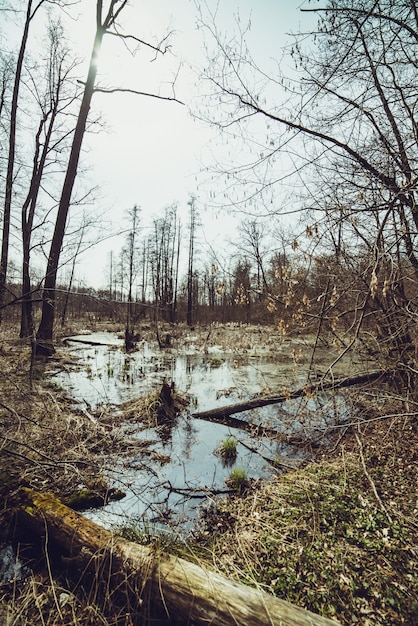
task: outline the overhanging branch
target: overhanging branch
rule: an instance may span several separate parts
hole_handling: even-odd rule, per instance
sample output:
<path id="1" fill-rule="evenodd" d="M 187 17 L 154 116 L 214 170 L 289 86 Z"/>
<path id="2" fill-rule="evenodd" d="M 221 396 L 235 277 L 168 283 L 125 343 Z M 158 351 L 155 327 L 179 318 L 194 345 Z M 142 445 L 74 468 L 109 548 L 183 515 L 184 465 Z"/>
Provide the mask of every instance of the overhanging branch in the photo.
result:
<path id="1" fill-rule="evenodd" d="M 127 88 L 115 88 L 111 89 L 96 87 L 93 92 L 105 93 L 109 94 L 118 93 L 127 93 L 154 98 L 157 99 L 176 102 L 182 105 L 186 104 L 174 96 L 162 96 L 160 95 Z"/>
<path id="2" fill-rule="evenodd" d="M 242 105 L 271 120 L 279 123 L 291 129 L 299 131 L 308 136 L 318 139 L 338 148 L 353 158 L 360 165 L 376 179 L 380 181 L 387 189 L 398 194 L 400 190 L 396 182 L 395 178 L 386 175 L 378 170 L 358 152 L 345 143 L 327 134 L 302 125 L 274 114 L 260 107 L 256 104 L 247 100 L 241 95 L 224 89 L 224 92 L 236 97 Z"/>

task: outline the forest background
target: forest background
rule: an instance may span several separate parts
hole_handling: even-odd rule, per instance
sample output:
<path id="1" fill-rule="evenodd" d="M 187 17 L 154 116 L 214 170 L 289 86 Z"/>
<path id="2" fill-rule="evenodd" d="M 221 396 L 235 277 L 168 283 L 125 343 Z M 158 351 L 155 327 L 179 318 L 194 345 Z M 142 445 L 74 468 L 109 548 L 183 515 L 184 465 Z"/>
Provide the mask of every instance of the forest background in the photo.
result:
<path id="1" fill-rule="evenodd" d="M 91 55 L 87 65 L 77 61 L 77 52 L 67 40 L 64 24 L 76 20 L 85 4 L 62 0 L 29 0 L 19 4 L 4 2 L 0 6 L 3 32 L 10 28 L 19 44 L 1 50 L 0 95 L 2 238 L 0 265 L 0 307 L 2 328 L 11 328 L 31 349 L 31 368 L 39 357 L 54 355 L 58 325 L 69 317 L 91 324 L 110 319 L 125 327 L 126 350 L 134 348 L 138 328 L 145 317 L 157 324 L 185 322 L 188 327 L 215 322 L 273 324 L 283 336 L 302 332 L 314 337 L 313 350 L 324 340 L 340 351 L 322 375 L 322 381 L 332 381 L 335 363 L 354 350 L 382 374 L 392 428 L 416 430 L 418 228 L 417 185 L 417 71 L 418 11 L 414 0 L 350 0 L 342 5 L 331 0 L 323 6 L 309 1 L 300 7 L 313 18 L 305 32 L 296 33 L 286 51 L 295 64 L 290 71 L 283 57 L 269 54 L 266 66 L 253 51 L 251 18 L 236 17 L 234 30 L 224 29 L 219 5 L 195 3 L 195 23 L 204 59 L 198 71 L 199 97 L 190 108 L 200 133 L 204 125 L 219 138 L 223 149 L 203 165 L 209 189 L 204 204 L 240 215 L 237 234 L 222 252 L 209 246 L 202 255 L 199 189 L 187 190 L 185 219 L 175 200 L 150 219 L 140 198 L 126 208 L 121 229 L 124 247 L 108 256 L 105 283 L 101 289 L 77 283 L 77 261 L 83 250 L 105 235 L 98 227 L 102 217 L 92 209 L 100 192 L 92 186 L 83 150 L 87 136 L 102 132 L 102 122 L 93 105 L 96 98 L 129 97 L 151 102 L 153 107 L 185 107 L 178 88 L 181 68 L 170 28 L 162 34 L 136 28 L 132 4 L 124 0 L 96 1 L 91 19 Z M 148 79 L 157 63 L 170 59 L 167 78 L 141 86 L 123 81 L 120 85 L 100 80 L 100 54 L 110 40 L 130 59 L 146 58 Z M 390 523 L 393 518 L 370 480 L 380 511 Z M 147 153 L 139 146 L 135 158 L 147 160 Z M 110 67 L 115 51 L 103 59 Z M 38 41 L 30 49 L 38 27 Z M 108 154 L 110 165 L 118 155 Z M 409 603 L 410 616 L 417 607 Z M 95 150 L 88 156 L 94 164 Z"/>
<path id="2" fill-rule="evenodd" d="M 228 245 L 228 260 L 214 248 L 202 258 L 199 230 L 199 200 L 190 191 L 185 221 L 175 201 L 154 218 L 137 204 L 125 208 L 125 244 L 119 253 L 109 254 L 105 288 L 98 292 L 88 286 L 73 290 L 77 282 L 77 258 L 96 238 L 100 217 L 93 209 L 96 192 L 79 163 L 86 132 L 99 133 L 100 121 L 91 105 L 94 97 L 136 97 L 158 106 L 183 108 L 176 90 L 180 61 L 171 57 L 166 82 L 146 89 L 125 86 L 109 86 L 100 81 L 98 54 L 101 44 L 119 45 L 117 68 L 122 51 L 129 59 L 148 54 L 146 80 L 156 63 L 171 55 L 173 32 L 147 39 L 122 31 L 122 19 L 134 20 L 129 3 L 100 3 L 88 29 L 95 41 L 86 81 L 79 76 L 80 67 L 65 36 L 63 21 L 83 24 L 80 3 L 39 2 L 23 4 L 20 10 L 5 4 L 1 11 L 16 35 L 22 27 L 19 53 L 2 51 L 2 94 L 1 107 L 3 194 L 4 201 L 0 293 L 3 314 L 16 314 L 16 303 L 22 303 L 21 335 L 30 335 L 38 350 L 52 348 L 52 328 L 56 315 L 54 300 L 62 300 L 60 314 L 71 299 L 79 309 L 104 308 L 106 299 L 112 303 L 128 300 L 159 307 L 165 319 L 238 319 L 268 322 L 278 318 L 284 329 L 291 319 L 342 327 L 353 338 L 365 324 L 374 326 L 383 337 L 385 356 L 410 354 L 414 344 L 415 313 L 413 306 L 416 267 L 415 243 L 417 218 L 414 195 L 415 139 L 414 94 L 414 8 L 407 1 L 394 8 L 363 5 L 320 10 L 308 3 L 303 9 L 320 21 L 305 34 L 296 35 L 288 51 L 295 67 L 286 78 L 278 59 L 272 60 L 277 73 L 259 66 L 251 54 L 251 24 L 236 15 L 235 31 L 223 30 L 219 7 L 196 6 L 196 22 L 206 60 L 200 68 L 201 98 L 192 107 L 194 118 L 219 131 L 226 150 L 205 167 L 215 189 L 208 189 L 213 202 L 242 216 L 234 242 Z M 45 54 L 35 59 L 30 46 L 33 26 L 37 49 L 41 32 Z M 31 310 L 43 298 L 41 322 L 36 332 Z M 112 47 L 104 59 L 109 66 L 116 55 Z M 147 228 L 141 231 L 142 213 L 146 216 Z M 94 298 L 78 297 L 83 291 Z"/>

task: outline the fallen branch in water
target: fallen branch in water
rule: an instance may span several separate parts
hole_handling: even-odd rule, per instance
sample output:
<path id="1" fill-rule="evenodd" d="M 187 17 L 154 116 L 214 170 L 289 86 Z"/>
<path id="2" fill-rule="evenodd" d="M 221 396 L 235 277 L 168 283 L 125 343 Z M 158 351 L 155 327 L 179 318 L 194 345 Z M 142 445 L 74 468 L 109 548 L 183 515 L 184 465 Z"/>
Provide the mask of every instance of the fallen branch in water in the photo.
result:
<path id="1" fill-rule="evenodd" d="M 330 391 L 371 382 L 388 375 L 390 372 L 379 370 L 373 372 L 336 380 L 326 383 L 322 381 L 291 391 L 285 393 L 258 397 L 245 401 L 200 412 L 192 413 L 192 417 L 200 419 L 217 421 L 241 428 L 247 428 L 242 424 L 247 423 L 243 420 L 236 420 L 237 426 L 231 421 L 236 419 L 228 416 L 246 411 L 265 406 L 284 402 L 304 396 L 313 396 L 320 392 Z M 278 434 L 277 431 L 259 426 L 261 433 L 266 432 L 266 434 Z M 222 422 L 224 418 L 228 418 L 227 422 Z M 248 427 L 254 428 L 254 423 Z"/>
<path id="2" fill-rule="evenodd" d="M 232 489 L 218 489 L 206 487 L 176 487 L 172 485 L 168 480 L 167 483 L 163 485 L 170 493 L 175 493 L 179 495 L 184 495 L 191 499 L 193 498 L 200 499 L 206 499 L 210 497 L 221 495 L 230 495 L 236 492 Z"/>

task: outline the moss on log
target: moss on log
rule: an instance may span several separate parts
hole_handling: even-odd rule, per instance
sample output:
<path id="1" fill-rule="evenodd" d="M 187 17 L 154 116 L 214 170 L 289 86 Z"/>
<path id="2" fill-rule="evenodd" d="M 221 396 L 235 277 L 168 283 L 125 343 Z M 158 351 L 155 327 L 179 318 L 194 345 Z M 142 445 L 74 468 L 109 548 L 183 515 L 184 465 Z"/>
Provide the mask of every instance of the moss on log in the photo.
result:
<path id="1" fill-rule="evenodd" d="M 152 605 L 163 609 L 167 616 L 177 622 L 199 625 L 234 626 L 238 624 L 249 626 L 336 626 L 337 622 L 321 617 L 261 591 L 238 583 L 178 557 L 162 554 L 150 547 L 130 542 L 111 533 L 67 507 L 51 494 L 44 494 L 23 487 L 19 494 L 18 519 L 24 527 L 47 541 L 47 545 L 55 554 L 59 553 L 64 564 L 81 572 L 93 574 L 96 580 L 107 586 L 103 593 L 116 589 L 128 599 L 127 606 Z"/>

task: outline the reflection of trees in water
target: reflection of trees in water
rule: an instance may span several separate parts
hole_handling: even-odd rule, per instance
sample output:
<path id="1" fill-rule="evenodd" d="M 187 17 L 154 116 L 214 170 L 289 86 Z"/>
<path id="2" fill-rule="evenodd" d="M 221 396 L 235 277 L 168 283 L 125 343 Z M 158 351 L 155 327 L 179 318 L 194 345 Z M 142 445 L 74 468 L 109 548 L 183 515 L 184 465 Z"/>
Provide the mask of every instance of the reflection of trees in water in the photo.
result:
<path id="1" fill-rule="evenodd" d="M 321 436 L 321 433 L 333 428 L 337 424 L 344 422 L 353 410 L 349 398 L 341 394 L 331 393 L 319 393 L 314 396 L 304 396 L 290 400 L 270 409 L 270 414 L 272 415 L 271 422 L 278 431 L 286 432 L 290 435 L 303 434 L 305 438 L 311 440 Z"/>
<path id="2" fill-rule="evenodd" d="M 196 436 L 197 430 L 193 424 L 193 419 L 190 415 L 184 416 L 184 430 L 183 428 L 184 435 L 184 439 L 183 458 L 188 459 L 192 458 L 192 453 L 193 447 L 196 441 Z"/>
<path id="3" fill-rule="evenodd" d="M 196 368 L 197 364 L 196 356 L 192 355 L 186 355 L 185 358 L 185 371 L 187 375 L 189 375 L 193 373 Z"/>

